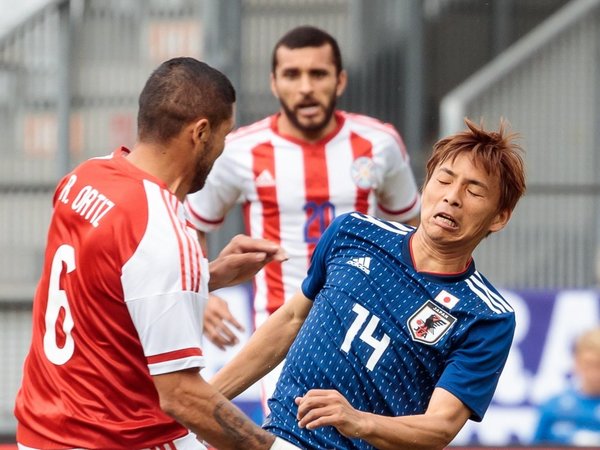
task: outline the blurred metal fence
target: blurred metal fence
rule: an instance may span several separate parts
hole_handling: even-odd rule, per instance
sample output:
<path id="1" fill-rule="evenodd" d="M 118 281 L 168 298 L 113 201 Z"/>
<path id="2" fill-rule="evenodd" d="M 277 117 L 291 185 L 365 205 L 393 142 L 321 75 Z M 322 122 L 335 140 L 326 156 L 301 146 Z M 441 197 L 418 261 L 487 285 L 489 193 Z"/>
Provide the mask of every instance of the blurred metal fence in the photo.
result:
<path id="1" fill-rule="evenodd" d="M 521 143 L 526 151 L 528 193 L 518 207 L 508 227 L 477 250 L 477 260 L 480 269 L 491 276 L 500 285 L 512 288 L 535 288 L 588 287 L 597 285 L 597 260 L 600 241 L 600 183 L 599 174 L 600 122 L 600 0 L 576 0 L 567 5 L 496 59 L 443 98 L 441 109 L 442 136 L 463 128 L 463 117 L 467 116 L 478 122 L 482 118 L 488 127 L 496 127 L 501 115 L 511 123 L 513 130 L 522 134 Z"/>

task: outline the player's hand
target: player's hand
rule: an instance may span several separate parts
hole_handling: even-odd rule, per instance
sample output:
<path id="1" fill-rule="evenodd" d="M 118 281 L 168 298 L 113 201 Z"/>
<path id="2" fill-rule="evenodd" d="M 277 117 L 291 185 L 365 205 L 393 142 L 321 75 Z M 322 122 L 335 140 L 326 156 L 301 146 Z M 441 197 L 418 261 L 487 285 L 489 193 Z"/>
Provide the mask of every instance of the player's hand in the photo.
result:
<path id="1" fill-rule="evenodd" d="M 209 269 L 210 273 L 209 288 L 210 291 L 224 287 L 235 285 L 250 279 L 269 262 L 281 262 L 287 260 L 287 255 L 283 249 L 278 245 L 270 241 L 262 239 L 254 239 L 244 235 L 238 235 L 233 238 L 221 252 L 217 258 L 210 263 Z"/>
<path id="2" fill-rule="evenodd" d="M 236 345 L 239 341 L 238 337 L 233 333 L 233 328 L 243 332 L 244 328 L 235 318 L 231 313 L 227 302 L 221 298 L 211 294 L 209 297 L 204 313 L 204 334 L 211 342 L 221 350 L 225 350 L 226 347 Z"/>
<path id="3" fill-rule="evenodd" d="M 361 425 L 365 417 L 365 413 L 354 409 L 346 399 L 337 390 L 326 390 L 314 389 L 309 391 L 302 397 L 296 397 L 295 402 L 298 406 L 297 418 L 300 426 L 311 430 L 319 427 L 328 426 L 333 426 L 343 435 L 350 438 L 356 438 L 361 436 Z"/>

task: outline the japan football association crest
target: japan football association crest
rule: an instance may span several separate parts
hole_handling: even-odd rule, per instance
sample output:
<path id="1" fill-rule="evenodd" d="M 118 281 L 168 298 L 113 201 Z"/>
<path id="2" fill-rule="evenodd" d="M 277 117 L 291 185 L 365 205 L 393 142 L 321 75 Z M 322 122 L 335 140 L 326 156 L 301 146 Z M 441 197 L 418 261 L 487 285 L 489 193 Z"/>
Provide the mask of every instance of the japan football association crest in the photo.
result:
<path id="1" fill-rule="evenodd" d="M 449 330 L 457 319 L 445 311 L 429 299 L 421 308 L 412 315 L 408 321 L 408 326 L 413 340 L 421 342 L 430 345 L 437 343 L 443 336 Z"/>

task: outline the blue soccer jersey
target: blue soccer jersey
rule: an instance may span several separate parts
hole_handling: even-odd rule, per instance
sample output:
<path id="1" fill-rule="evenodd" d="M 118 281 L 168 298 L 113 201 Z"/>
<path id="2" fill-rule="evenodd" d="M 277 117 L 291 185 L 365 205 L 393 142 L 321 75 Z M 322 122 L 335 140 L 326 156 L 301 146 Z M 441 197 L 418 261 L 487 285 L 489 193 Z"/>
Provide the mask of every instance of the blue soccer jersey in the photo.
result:
<path id="1" fill-rule="evenodd" d="M 314 304 L 289 352 L 273 398 L 269 400 L 270 414 L 263 427 L 304 449 L 372 449 L 364 440 L 346 438 L 333 427 L 323 427 L 313 430 L 298 427 L 294 399 L 312 389 L 337 389 L 356 409 L 386 416 L 400 416 L 424 413 L 435 386 L 451 392 L 472 410 L 472 420 L 480 421 L 489 405 L 511 345 L 515 325 L 513 309 L 476 269 L 473 261 L 463 273 L 449 275 L 416 272 L 411 258 L 410 243 L 414 228 L 357 213 L 338 216 L 325 232 L 315 251 L 308 274 L 302 285 L 303 295 L 314 300 Z"/>

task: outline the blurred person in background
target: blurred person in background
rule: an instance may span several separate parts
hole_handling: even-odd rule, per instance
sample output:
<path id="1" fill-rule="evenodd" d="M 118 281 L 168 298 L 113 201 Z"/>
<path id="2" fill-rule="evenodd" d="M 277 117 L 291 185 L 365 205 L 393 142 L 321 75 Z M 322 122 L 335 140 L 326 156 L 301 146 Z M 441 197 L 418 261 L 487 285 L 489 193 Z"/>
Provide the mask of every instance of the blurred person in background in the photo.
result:
<path id="1" fill-rule="evenodd" d="M 542 445 L 568 445 L 577 446 L 600 447 L 600 327 L 585 332 L 577 339 L 574 349 L 574 384 L 564 392 L 550 399 L 539 407 L 539 419 L 532 443 Z"/>
<path id="2" fill-rule="evenodd" d="M 188 224 L 182 202 L 187 194 L 201 188 L 234 123 L 235 90 L 224 74 L 192 58 L 175 58 L 164 63 L 152 73 L 139 97 L 138 140 L 131 151 L 122 147 L 109 156 L 89 159 L 58 182 L 53 201 L 54 209 L 48 233 L 43 270 L 33 303 L 33 332 L 30 350 L 25 362 L 22 383 L 16 400 L 17 438 L 19 449 L 123 449 L 164 448 L 186 450 L 206 449 L 199 439 L 205 440 L 221 449 L 269 449 L 294 448 L 259 427 L 202 378 L 200 371 L 205 363 L 202 351 L 202 317 L 209 290 L 248 280 L 269 261 L 281 261 L 286 256 L 278 244 L 242 236 L 234 238 L 210 265 L 204 257 L 195 232 Z"/>
<path id="3" fill-rule="evenodd" d="M 280 103 L 280 112 L 236 131 L 228 137 L 223 155 L 217 161 L 202 190 L 189 196 L 186 203 L 192 223 L 199 231 L 201 241 L 206 233 L 222 224 L 227 213 L 239 200 L 243 203 L 247 234 L 252 237 L 269 239 L 282 245 L 290 259 L 280 265 L 270 265 L 256 275 L 254 282 L 254 325 L 258 327 L 291 296 L 297 291 L 305 274 L 312 254 L 320 237 L 335 216 L 352 211 L 374 214 L 384 218 L 414 225 L 418 222 L 420 196 L 403 141 L 393 126 L 372 118 L 337 110 L 336 102 L 346 88 L 347 80 L 338 43 L 329 33 L 311 26 L 301 26 L 291 30 L 278 41 L 272 53 L 271 90 Z M 211 295 L 205 314 L 205 335 L 220 349 L 238 342 L 234 328 L 242 329 L 223 299 Z M 273 371 L 263 382 L 263 404 L 273 391 L 280 369 Z"/>
<path id="4" fill-rule="evenodd" d="M 504 229 L 525 189 L 525 176 L 521 150 L 501 124 L 498 132 L 489 132 L 466 119 L 467 130 L 437 141 L 427 167 L 418 228 L 356 212 L 336 217 L 319 241 L 300 292 L 290 299 L 253 334 L 246 345 L 210 382 L 230 399 L 240 394 L 286 357 L 285 364 L 275 392 L 269 403 L 270 413 L 262 427 L 304 449 L 441 449 L 448 445 L 468 420 L 481 421 L 490 403 L 509 352 L 516 324 L 512 307 L 477 269 L 471 255 L 486 236 Z"/>

